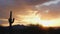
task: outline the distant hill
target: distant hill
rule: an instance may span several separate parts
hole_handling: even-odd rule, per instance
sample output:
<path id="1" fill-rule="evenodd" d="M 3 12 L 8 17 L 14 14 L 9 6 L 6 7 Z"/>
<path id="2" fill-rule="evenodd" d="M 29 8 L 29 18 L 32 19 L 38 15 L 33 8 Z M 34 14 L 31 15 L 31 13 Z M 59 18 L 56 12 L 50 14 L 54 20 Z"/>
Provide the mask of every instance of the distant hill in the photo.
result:
<path id="1" fill-rule="evenodd" d="M 55 29 L 51 27 L 45 30 L 42 28 L 42 25 L 41 27 L 37 25 L 23 26 L 25 25 L 15 25 L 11 27 L 11 29 L 10 31 L 9 27 L 4 27 L 0 26 L 0 34 L 58 34 L 59 33 L 60 34 L 60 28 L 56 29 Z"/>

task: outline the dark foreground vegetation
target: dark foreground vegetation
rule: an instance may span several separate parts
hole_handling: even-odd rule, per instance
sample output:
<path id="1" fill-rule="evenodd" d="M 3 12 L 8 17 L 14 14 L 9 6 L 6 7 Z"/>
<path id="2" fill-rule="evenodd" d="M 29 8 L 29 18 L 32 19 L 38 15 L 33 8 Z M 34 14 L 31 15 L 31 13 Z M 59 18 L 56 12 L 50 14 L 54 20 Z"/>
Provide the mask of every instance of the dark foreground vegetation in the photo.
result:
<path id="1" fill-rule="evenodd" d="M 0 34 L 60 34 L 60 28 L 56 28 L 58 29 L 54 28 L 50 27 L 51 28 L 43 28 L 42 26 L 34 25 L 27 26 L 21 25 L 15 25 L 11 27 L 11 29 L 8 28 L 10 27 L 4 27 L 0 26 Z"/>

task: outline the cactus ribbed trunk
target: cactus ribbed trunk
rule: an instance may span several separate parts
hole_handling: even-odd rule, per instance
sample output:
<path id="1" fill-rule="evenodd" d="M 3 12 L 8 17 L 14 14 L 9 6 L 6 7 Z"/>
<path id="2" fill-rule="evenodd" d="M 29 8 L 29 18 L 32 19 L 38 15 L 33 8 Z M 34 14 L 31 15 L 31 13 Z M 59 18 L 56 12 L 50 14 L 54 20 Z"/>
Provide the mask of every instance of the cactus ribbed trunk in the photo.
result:
<path id="1" fill-rule="evenodd" d="M 9 28 L 10 34 L 11 34 L 12 30 L 12 25 L 14 22 L 14 18 L 12 18 L 12 11 L 10 11 L 10 18 L 8 19 L 9 23 Z"/>
<path id="2" fill-rule="evenodd" d="M 12 11 L 10 11 L 10 16 L 8 20 L 9 22 L 9 26 L 11 27 L 14 22 L 14 18 L 12 18 Z"/>
<path id="3" fill-rule="evenodd" d="M 9 34 L 12 34 L 12 24 L 10 22 L 9 27 Z"/>
<path id="4" fill-rule="evenodd" d="M 10 27 L 12 27 L 12 24 L 10 22 Z"/>

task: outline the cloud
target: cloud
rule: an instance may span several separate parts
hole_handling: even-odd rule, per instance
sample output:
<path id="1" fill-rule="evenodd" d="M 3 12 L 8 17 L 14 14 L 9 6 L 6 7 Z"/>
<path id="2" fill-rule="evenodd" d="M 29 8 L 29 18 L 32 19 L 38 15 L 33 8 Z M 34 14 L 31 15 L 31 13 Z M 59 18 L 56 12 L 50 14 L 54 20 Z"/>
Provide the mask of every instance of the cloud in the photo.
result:
<path id="1" fill-rule="evenodd" d="M 7 21 L 9 20 L 5 19 L 0 19 L 0 25 L 5 24 L 7 24 Z"/>
<path id="2" fill-rule="evenodd" d="M 50 0 L 0 0 L 0 18 L 8 18 L 9 14 L 10 9 L 11 10 L 15 13 L 17 14 L 18 13 L 22 13 L 25 14 L 23 12 L 25 11 L 26 13 L 26 10 L 33 10 L 35 8 L 32 6 L 39 4 L 49 1 Z"/>
<path id="3" fill-rule="evenodd" d="M 29 10 L 33 10 L 35 5 L 45 3 L 43 2 L 51 1 L 49 0 L 0 0 L 0 18 L 4 19 L 8 19 L 9 17 L 9 11 L 12 10 L 13 11 L 13 15 L 16 19 L 16 15 L 18 14 L 23 15 L 27 15 L 29 13 L 25 11 Z M 4 21 L 3 19 L 2 22 Z M 0 20 L 0 22 L 1 22 L 1 21 Z"/>
<path id="4" fill-rule="evenodd" d="M 56 3 L 60 2 L 60 0 L 54 0 L 52 1 L 46 2 L 40 5 L 41 6 L 45 5 L 48 6 L 52 4 L 58 4 Z"/>
<path id="5" fill-rule="evenodd" d="M 49 18 L 55 18 L 53 19 L 58 18 L 60 18 L 60 0 L 55 0 L 53 1 L 46 2 L 44 3 L 39 5 L 39 4 L 35 6 L 37 10 L 41 11 L 40 12 L 43 16 L 44 17 L 48 16 L 47 17 L 47 18 L 51 17 Z M 45 13 L 43 13 L 47 10 L 49 10 L 48 15 Z"/>
<path id="6" fill-rule="evenodd" d="M 29 5 L 34 5 L 43 3 L 51 0 L 27 0 L 28 5 L 31 4 Z"/>

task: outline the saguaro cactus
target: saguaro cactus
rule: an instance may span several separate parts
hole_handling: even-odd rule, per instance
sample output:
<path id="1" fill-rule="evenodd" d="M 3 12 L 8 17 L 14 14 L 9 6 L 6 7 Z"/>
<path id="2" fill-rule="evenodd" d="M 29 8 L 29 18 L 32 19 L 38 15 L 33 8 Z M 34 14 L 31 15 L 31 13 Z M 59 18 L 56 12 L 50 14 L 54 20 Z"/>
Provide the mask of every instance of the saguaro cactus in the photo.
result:
<path id="1" fill-rule="evenodd" d="M 10 27 L 11 27 L 13 22 L 14 22 L 14 18 L 12 18 L 12 11 L 10 11 L 10 18 L 8 19 Z"/>

